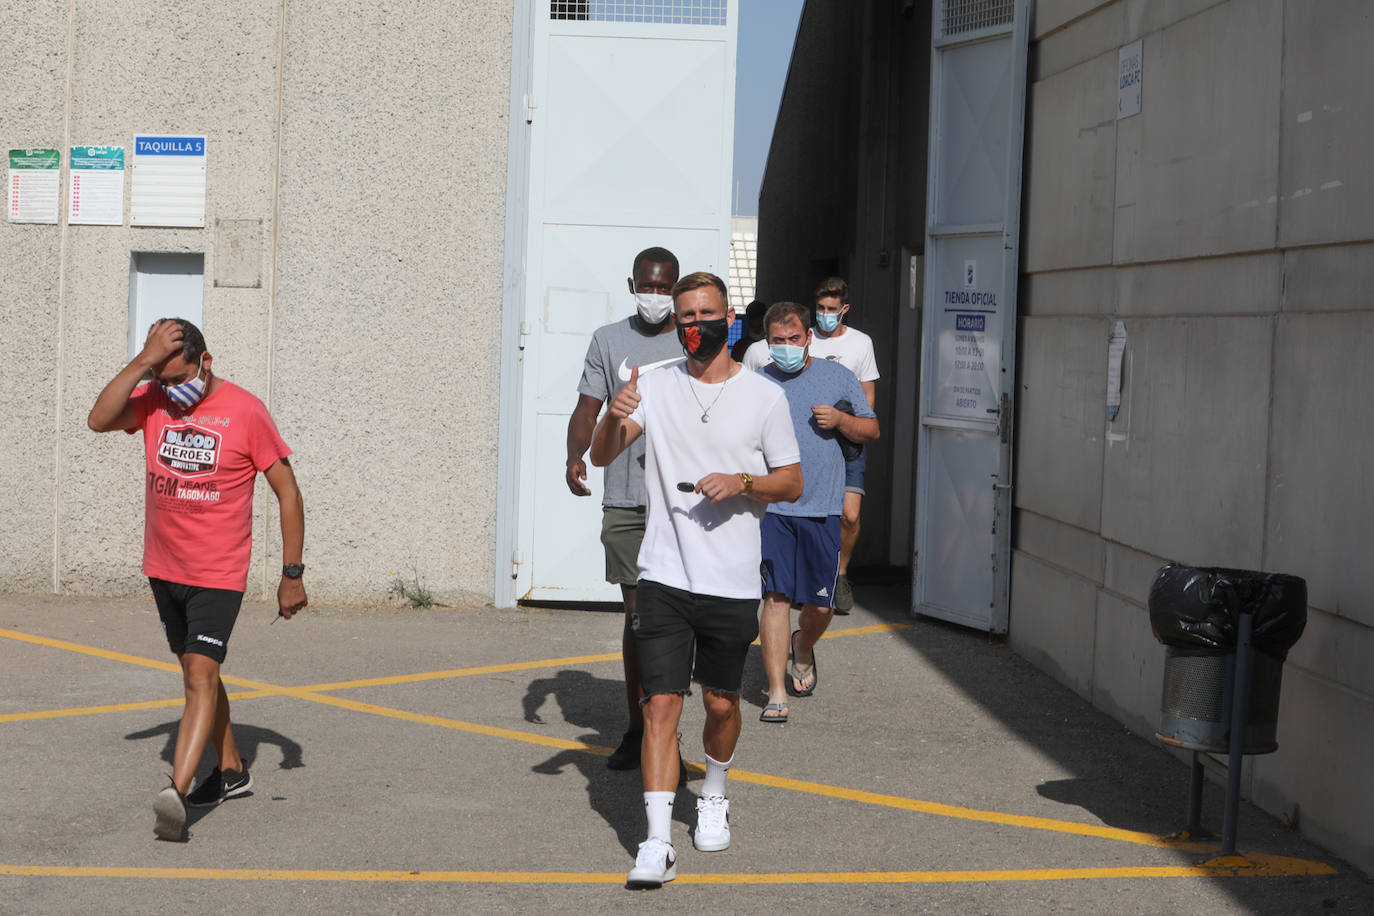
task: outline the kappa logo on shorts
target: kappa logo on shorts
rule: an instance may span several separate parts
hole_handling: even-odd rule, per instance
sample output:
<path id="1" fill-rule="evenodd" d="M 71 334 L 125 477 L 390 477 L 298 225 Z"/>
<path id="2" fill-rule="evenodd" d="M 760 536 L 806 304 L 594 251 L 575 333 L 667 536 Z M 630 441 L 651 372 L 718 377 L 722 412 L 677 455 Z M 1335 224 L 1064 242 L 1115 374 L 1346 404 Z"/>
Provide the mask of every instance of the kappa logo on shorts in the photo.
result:
<path id="1" fill-rule="evenodd" d="M 637 612 L 632 614 L 631 619 L 631 630 L 636 632 L 639 628 L 640 619 Z"/>
<path id="2" fill-rule="evenodd" d="M 210 637 L 203 634 L 197 634 L 195 638 L 196 640 L 204 642 L 223 648 L 224 646 L 224 641 Z"/>
<path id="3" fill-rule="evenodd" d="M 222 435 L 189 423 L 177 426 L 168 426 L 163 429 L 157 451 L 157 459 L 159 463 L 179 476 L 188 478 L 206 476 L 215 473 L 222 442 Z"/>

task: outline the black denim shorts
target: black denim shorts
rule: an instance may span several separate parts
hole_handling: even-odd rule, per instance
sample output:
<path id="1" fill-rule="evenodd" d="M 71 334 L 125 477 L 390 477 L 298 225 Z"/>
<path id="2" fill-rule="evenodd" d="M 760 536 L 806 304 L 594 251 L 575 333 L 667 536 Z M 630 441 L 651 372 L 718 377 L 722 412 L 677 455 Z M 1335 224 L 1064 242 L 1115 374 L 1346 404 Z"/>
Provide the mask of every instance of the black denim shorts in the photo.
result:
<path id="1" fill-rule="evenodd" d="M 721 693 L 738 694 L 750 645 L 758 635 L 758 599 L 739 599 L 697 594 L 648 580 L 640 580 L 632 629 L 635 635 L 644 696 L 672 693 L 688 694 L 693 678 L 704 688 Z"/>

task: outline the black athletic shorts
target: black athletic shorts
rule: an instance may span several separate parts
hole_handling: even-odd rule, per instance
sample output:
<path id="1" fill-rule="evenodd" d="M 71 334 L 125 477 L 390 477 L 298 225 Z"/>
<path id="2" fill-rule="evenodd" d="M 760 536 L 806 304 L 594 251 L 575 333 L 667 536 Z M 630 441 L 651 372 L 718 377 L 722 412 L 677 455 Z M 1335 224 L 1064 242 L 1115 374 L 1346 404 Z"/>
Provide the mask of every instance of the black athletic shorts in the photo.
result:
<path id="1" fill-rule="evenodd" d="M 243 599 L 243 592 L 186 585 L 150 577 L 149 581 L 169 647 L 174 654 L 190 653 L 204 655 L 222 664 L 226 656 L 227 645 Z"/>
<path id="2" fill-rule="evenodd" d="M 688 694 L 693 677 L 703 688 L 721 693 L 739 694 L 750 643 L 758 636 L 758 598 L 738 599 L 696 594 L 648 580 L 640 580 L 632 629 L 635 636 L 643 690 L 645 697 L 667 693 Z"/>

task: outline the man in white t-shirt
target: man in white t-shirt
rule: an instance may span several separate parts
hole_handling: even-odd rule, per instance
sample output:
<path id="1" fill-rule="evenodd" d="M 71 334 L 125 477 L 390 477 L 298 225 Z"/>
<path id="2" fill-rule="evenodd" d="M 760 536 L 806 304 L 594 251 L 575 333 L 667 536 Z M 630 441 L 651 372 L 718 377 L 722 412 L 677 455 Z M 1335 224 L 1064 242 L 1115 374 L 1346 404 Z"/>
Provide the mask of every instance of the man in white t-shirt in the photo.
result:
<path id="1" fill-rule="evenodd" d="M 723 281 L 710 273 L 693 273 L 672 288 L 678 335 L 688 358 L 682 363 L 632 375 L 595 428 L 589 453 L 593 464 L 604 467 L 642 436 L 646 443 L 646 525 L 639 557 L 638 597 L 633 623 L 644 695 L 644 733 L 641 762 L 648 833 L 625 884 L 630 888 L 655 888 L 676 877 L 676 855 L 671 842 L 672 806 L 679 774 L 677 729 L 693 677 L 701 686 L 706 716 L 703 737 L 707 761 L 693 843 L 699 851 L 720 851 L 731 844 L 725 784 L 741 728 L 739 696 L 748 648 L 757 635 L 761 553 L 760 524 L 767 503 L 797 500 L 803 489 L 799 450 L 783 388 L 734 362 L 724 347 L 734 318 Z"/>
<path id="2" fill-rule="evenodd" d="M 870 409 L 875 408 L 875 382 L 880 377 L 876 364 L 872 340 L 869 335 L 845 324 L 845 318 L 851 309 L 846 281 L 839 277 L 827 277 L 818 284 L 815 294 L 816 321 L 810 351 L 811 356 L 839 362 L 855 374 L 866 396 Z M 853 607 L 853 592 L 846 572 L 858 537 L 866 466 L 866 449 L 846 462 L 845 494 L 842 518 L 840 560 L 833 605 L 834 614 L 847 615 Z M 754 371 L 770 363 L 766 339 L 750 346 L 743 361 L 744 368 Z"/>

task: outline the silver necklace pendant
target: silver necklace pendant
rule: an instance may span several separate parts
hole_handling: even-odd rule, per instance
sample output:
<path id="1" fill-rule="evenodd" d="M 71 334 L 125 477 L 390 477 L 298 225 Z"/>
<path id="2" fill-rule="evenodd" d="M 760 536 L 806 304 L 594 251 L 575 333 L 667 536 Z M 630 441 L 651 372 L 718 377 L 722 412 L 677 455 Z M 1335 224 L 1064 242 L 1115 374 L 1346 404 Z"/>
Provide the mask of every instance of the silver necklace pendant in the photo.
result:
<path id="1" fill-rule="evenodd" d="M 709 423 L 709 413 L 703 413 L 701 417 L 701 423 Z"/>

